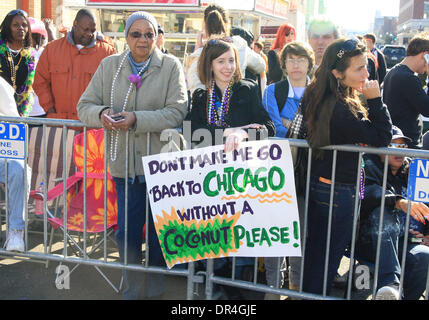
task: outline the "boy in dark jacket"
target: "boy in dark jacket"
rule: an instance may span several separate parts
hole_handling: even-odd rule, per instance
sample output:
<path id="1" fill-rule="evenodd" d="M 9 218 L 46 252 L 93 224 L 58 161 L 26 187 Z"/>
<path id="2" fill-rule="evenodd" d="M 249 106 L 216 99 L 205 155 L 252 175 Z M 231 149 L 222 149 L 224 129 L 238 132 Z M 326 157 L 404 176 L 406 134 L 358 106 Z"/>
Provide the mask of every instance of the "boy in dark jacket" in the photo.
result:
<path id="1" fill-rule="evenodd" d="M 384 155 L 365 154 L 365 196 L 362 202 L 361 210 L 359 235 L 356 247 L 358 257 L 375 264 L 376 259 L 378 238 L 381 237 L 378 282 L 376 300 L 389 300 L 402 298 L 412 300 L 418 300 L 425 290 L 429 263 L 429 248 L 427 244 L 428 227 L 429 209 L 424 203 L 416 202 L 411 203 L 408 244 L 406 254 L 405 271 L 402 297 L 399 291 L 403 245 L 405 230 L 405 221 L 408 208 L 407 192 L 408 172 L 411 159 L 393 155 L 389 156 L 389 165 L 387 173 L 387 180 L 384 198 L 384 211 L 382 231 L 379 235 L 379 226 L 383 191 Z M 404 136 L 400 128 L 392 126 L 393 135 L 390 147 L 405 148 L 411 139 Z"/>

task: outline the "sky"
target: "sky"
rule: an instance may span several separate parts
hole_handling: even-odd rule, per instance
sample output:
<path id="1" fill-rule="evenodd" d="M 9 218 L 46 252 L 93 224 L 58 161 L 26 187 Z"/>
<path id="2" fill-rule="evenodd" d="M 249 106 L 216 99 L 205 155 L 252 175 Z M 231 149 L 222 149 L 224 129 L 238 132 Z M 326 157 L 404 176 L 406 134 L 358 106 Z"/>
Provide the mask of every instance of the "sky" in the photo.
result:
<path id="1" fill-rule="evenodd" d="M 327 16 L 331 18 L 338 25 L 344 29 L 350 30 L 351 29 L 358 31 L 370 31 L 369 29 L 374 20 L 377 10 L 379 10 L 382 16 L 398 16 L 399 12 L 399 4 L 400 0 L 324 0 L 327 8 Z"/>

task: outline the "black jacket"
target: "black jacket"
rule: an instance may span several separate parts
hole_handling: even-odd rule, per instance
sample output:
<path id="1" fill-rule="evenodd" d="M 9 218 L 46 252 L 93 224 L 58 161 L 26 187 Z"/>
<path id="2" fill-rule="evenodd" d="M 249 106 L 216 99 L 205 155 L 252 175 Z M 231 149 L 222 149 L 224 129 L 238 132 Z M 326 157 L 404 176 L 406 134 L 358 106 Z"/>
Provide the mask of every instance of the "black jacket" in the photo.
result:
<path id="1" fill-rule="evenodd" d="M 373 210 L 381 205 L 383 187 L 383 182 L 384 164 L 381 160 L 380 156 L 375 154 L 364 154 L 365 170 L 365 192 L 363 201 L 361 203 L 361 217 L 367 217 Z M 405 157 L 403 166 L 398 171 L 396 175 L 393 175 L 390 166 L 388 167 L 385 197 L 385 207 L 390 210 L 394 210 L 396 205 L 397 200 L 404 197 L 406 191 L 408 179 L 408 174 L 410 162 L 411 159 Z"/>
<path id="2" fill-rule="evenodd" d="M 365 191 L 364 198 L 361 203 L 360 219 L 364 220 L 367 219 L 373 210 L 381 206 L 382 200 L 384 164 L 379 155 L 371 154 L 364 154 L 365 168 Z M 385 209 L 391 211 L 395 210 L 397 200 L 406 198 L 407 192 L 409 170 L 411 159 L 406 157 L 402 166 L 394 176 L 389 165 L 388 169 L 385 194 Z M 429 223 L 421 224 L 412 218 L 410 221 L 410 228 L 417 230 L 420 228 L 412 225 L 421 226 L 421 232 L 425 235 L 429 234 Z"/>
<path id="3" fill-rule="evenodd" d="M 382 102 L 381 98 L 367 100 L 368 106 L 368 119 L 365 119 L 361 113 L 356 118 L 345 104 L 339 101 L 335 105 L 332 116 L 329 124 L 330 144 L 333 145 L 367 144 L 374 147 L 386 147 L 390 143 L 392 135 L 391 129 L 392 123 L 386 107 Z M 345 152 L 339 151 L 337 155 L 336 174 L 336 181 L 342 183 L 355 184 L 356 182 L 359 165 L 357 152 Z M 332 175 L 333 151 L 324 151 L 324 155 L 323 159 L 316 159 L 313 153 L 312 170 L 312 176 L 321 177 L 328 179 L 332 179 Z"/>
<path id="4" fill-rule="evenodd" d="M 421 116 L 429 117 L 429 97 L 423 89 L 420 80 L 408 66 L 402 64 L 398 64 L 391 69 L 385 78 L 383 86 L 383 100 L 386 104 L 389 110 L 393 124 L 400 128 L 404 135 L 412 139 L 412 143 L 409 143 L 409 148 L 418 149 L 422 148 L 422 136 L 423 124 Z"/>
<path id="5" fill-rule="evenodd" d="M 384 55 L 379 49 L 375 48 L 376 53 L 377 51 L 378 70 L 377 69 L 378 75 L 378 79 L 380 84 L 383 82 L 387 72 L 387 68 L 385 59 Z"/>
<path id="6" fill-rule="evenodd" d="M 230 106 L 228 112 L 225 116 L 225 121 L 229 127 L 235 127 L 244 126 L 253 123 L 262 124 L 268 131 L 268 136 L 272 137 L 275 136 L 275 126 L 268 113 L 263 106 L 259 88 L 253 80 L 244 79 L 233 85 L 230 100 Z M 186 119 L 191 121 L 191 130 L 193 134 L 195 130 L 202 129 L 208 129 L 211 133 L 214 141 L 216 129 L 225 129 L 214 124 L 209 124 L 207 117 L 208 90 L 198 89 L 194 91 L 192 98 L 191 110 Z M 215 87 L 217 96 L 222 96 L 219 88 Z M 257 130 L 257 138 L 259 138 L 260 130 Z"/>
<path id="7" fill-rule="evenodd" d="M 269 84 L 281 81 L 283 78 L 283 71 L 281 68 L 279 58 L 275 50 L 270 50 L 267 55 L 268 62 L 267 83 L 268 84 Z"/>

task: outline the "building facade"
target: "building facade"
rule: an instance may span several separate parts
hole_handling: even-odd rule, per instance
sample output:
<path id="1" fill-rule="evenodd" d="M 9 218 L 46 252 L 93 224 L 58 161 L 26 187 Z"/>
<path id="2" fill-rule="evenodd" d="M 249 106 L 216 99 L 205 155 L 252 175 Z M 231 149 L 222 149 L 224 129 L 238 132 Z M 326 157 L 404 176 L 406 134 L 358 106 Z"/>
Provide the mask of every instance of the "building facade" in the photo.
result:
<path id="1" fill-rule="evenodd" d="M 203 28 L 203 11 L 211 3 L 217 4 L 228 10 L 230 18 L 230 25 L 243 28 L 253 33 L 256 39 L 271 41 L 275 36 L 278 26 L 287 22 L 291 23 L 297 27 L 298 40 L 306 40 L 299 37 L 305 35 L 305 3 L 309 0 L 242 0 L 238 1 L 222 0 L 0 0 L 0 18 L 3 19 L 10 11 L 18 8 L 27 11 L 30 16 L 40 19 L 45 18 L 51 18 L 58 29 L 70 30 L 77 11 L 82 8 L 86 8 L 92 11 L 97 18 L 97 29 L 114 40 L 119 52 L 125 49 L 126 44 L 123 31 L 126 20 L 131 13 L 137 10 L 144 10 L 152 13 L 163 28 L 165 33 L 165 46 L 169 52 L 177 57 L 184 63 L 188 54 L 193 52 L 198 34 Z M 270 34 L 262 34 L 261 30 L 268 30 Z M 63 36 L 57 32 L 57 37 Z M 315 0 L 319 3 L 324 0 Z"/>
<path id="2" fill-rule="evenodd" d="M 400 5 L 397 30 L 398 38 L 398 42 L 406 46 L 413 36 L 417 33 L 425 31 L 429 31 L 429 0 L 400 0 Z"/>
<path id="3" fill-rule="evenodd" d="M 30 16 L 38 19 L 47 18 L 53 19 L 54 22 L 57 17 L 57 8 L 60 8 L 62 5 L 62 0 L 0 0 L 0 20 L 2 22 L 7 13 L 15 9 L 21 9 L 27 12 Z"/>

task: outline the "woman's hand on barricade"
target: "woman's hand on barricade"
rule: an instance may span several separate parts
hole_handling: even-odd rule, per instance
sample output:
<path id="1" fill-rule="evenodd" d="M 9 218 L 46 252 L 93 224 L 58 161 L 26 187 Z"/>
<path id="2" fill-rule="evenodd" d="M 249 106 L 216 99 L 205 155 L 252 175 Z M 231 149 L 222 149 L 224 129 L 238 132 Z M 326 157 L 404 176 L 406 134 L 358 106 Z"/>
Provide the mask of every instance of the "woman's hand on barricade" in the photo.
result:
<path id="1" fill-rule="evenodd" d="M 226 139 L 224 147 L 224 151 L 226 152 L 230 152 L 238 148 L 239 143 L 248 137 L 247 132 L 241 128 L 226 128 L 224 132 L 224 137 L 226 137 Z"/>
<path id="2" fill-rule="evenodd" d="M 258 129 L 262 128 L 262 125 L 261 124 L 253 123 L 245 126 L 239 127 L 242 129 Z"/>

